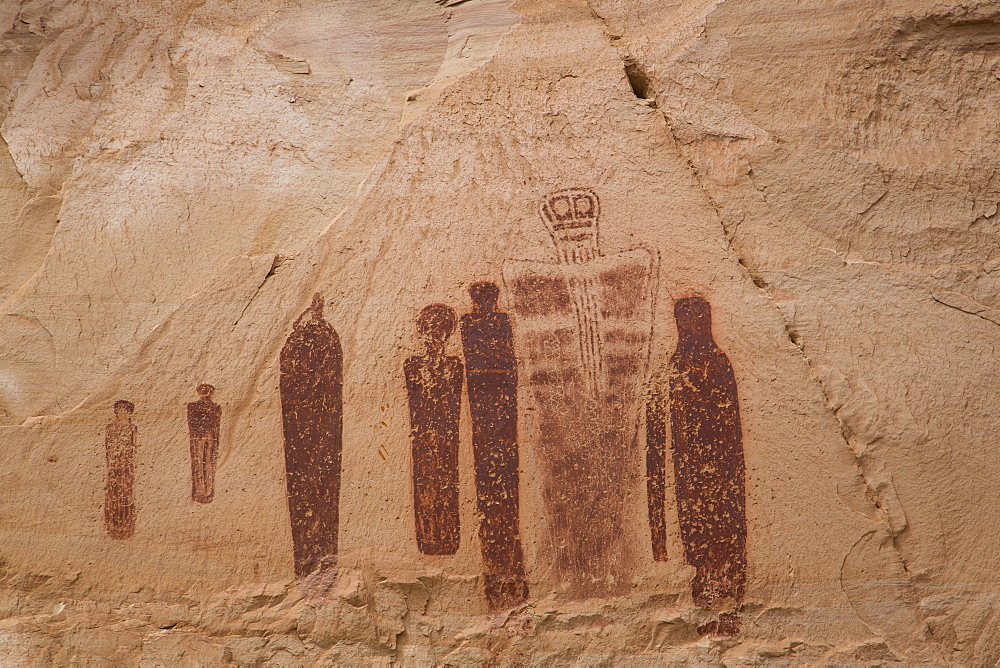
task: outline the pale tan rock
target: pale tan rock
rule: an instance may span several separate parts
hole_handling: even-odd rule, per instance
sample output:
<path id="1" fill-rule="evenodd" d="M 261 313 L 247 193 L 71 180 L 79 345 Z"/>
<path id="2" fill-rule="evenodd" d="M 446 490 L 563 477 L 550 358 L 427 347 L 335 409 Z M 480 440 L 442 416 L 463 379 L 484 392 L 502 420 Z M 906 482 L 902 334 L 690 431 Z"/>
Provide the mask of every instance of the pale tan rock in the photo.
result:
<path id="1" fill-rule="evenodd" d="M 997 553 L 995 352 L 1000 309 L 996 223 L 997 10 L 988 3 L 820 3 L 626 0 L 343 2 L 19 2 L 0 2 L 0 226 L 0 405 L 5 458 L 0 464 L 0 655 L 8 663 L 507 665 L 725 663 L 995 663 L 1000 654 L 996 628 Z M 439 302 L 468 314 L 470 282 L 500 283 L 502 311 L 515 313 L 505 270 L 514 261 L 555 262 L 556 250 L 537 209 L 548 194 L 572 186 L 600 195 L 600 244 L 606 257 L 640 247 L 656 259 L 649 367 L 629 379 L 644 397 L 668 377 L 677 339 L 673 301 L 697 293 L 712 304 L 713 334 L 736 374 L 746 466 L 747 583 L 738 635 L 724 639 L 698 630 L 725 608 L 695 605 L 669 463 L 666 478 L 667 561 L 653 561 L 647 518 L 644 429 L 621 450 L 626 474 L 611 482 L 628 503 L 617 537 L 630 554 L 618 592 L 580 596 L 558 572 L 537 403 L 524 370 L 525 323 L 514 317 L 515 343 L 520 355 L 520 530 L 530 595 L 524 607 L 489 611 L 484 595 L 469 410 L 461 409 L 458 458 L 461 543 L 454 556 L 424 556 L 414 538 L 411 447 L 404 360 L 424 350 L 414 324 L 423 306 Z M 317 292 L 344 351 L 343 463 L 337 565 L 295 581 L 286 490 L 279 374 L 279 351 Z M 135 535 L 114 541 L 104 533 L 105 429 L 118 398 L 136 404 Z M 211 383 L 223 415 L 212 503 L 192 502 L 187 405 L 199 383 Z M 457 331 L 445 354 L 462 353 Z"/>

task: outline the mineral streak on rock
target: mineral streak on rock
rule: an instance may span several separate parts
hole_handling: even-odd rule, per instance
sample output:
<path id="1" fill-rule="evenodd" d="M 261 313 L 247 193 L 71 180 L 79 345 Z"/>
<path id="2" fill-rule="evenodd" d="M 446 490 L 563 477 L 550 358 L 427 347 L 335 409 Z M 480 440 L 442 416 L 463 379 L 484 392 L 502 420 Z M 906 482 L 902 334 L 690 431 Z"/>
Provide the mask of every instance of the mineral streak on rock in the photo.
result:
<path id="1" fill-rule="evenodd" d="M 479 531 L 484 568 L 485 594 L 490 609 L 513 607 L 528 597 L 519 527 L 519 462 L 517 436 L 518 414 L 517 394 L 518 376 L 513 344 L 513 333 L 509 315 L 496 310 L 500 288 L 493 282 L 478 282 L 468 287 L 474 310 L 461 316 L 461 332 L 472 423 L 472 443 L 474 452 L 477 507 L 482 516 Z"/>
<path id="2" fill-rule="evenodd" d="M 287 497 L 294 551 L 295 577 L 305 577 L 321 566 L 335 566 L 338 544 L 340 487 L 341 483 L 342 433 L 343 354 L 337 332 L 323 317 L 324 300 L 316 293 L 310 307 L 298 317 L 280 353 L 280 390 L 284 445 Z"/>
<path id="3" fill-rule="evenodd" d="M 456 553 L 460 540 L 458 460 L 460 406 L 463 382 L 463 366 L 459 357 L 445 355 L 444 350 L 448 339 L 455 330 L 457 318 L 453 308 L 442 304 L 431 304 L 422 310 L 417 321 L 417 329 L 424 342 L 426 354 L 409 356 L 404 364 L 411 428 L 413 501 L 417 544 L 421 552 L 428 555 L 447 555 Z"/>

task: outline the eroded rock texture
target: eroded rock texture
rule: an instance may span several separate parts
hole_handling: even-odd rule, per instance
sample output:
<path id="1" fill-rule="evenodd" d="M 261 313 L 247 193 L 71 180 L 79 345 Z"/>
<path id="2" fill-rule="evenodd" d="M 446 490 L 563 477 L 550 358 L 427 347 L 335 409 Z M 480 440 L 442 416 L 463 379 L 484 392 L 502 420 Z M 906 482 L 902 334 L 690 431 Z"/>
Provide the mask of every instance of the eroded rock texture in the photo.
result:
<path id="1" fill-rule="evenodd" d="M 997 346 L 1000 341 L 1000 125 L 1000 9 L 985 1 L 599 0 L 240 0 L 0 0 L 0 537 L 0 657 L 6 663 L 534 665 L 708 663 L 910 663 L 990 665 L 1000 661 Z M 295 397 L 329 397 L 296 412 L 292 451 L 329 453 L 330 475 L 291 464 L 306 486 L 289 491 L 281 350 L 293 339 L 300 360 L 337 360 L 295 375 Z M 689 356 L 677 313 L 710 303 L 712 355 Z M 191 432 L 187 409 L 199 386 L 212 386 L 212 433 Z M 420 517 L 448 519 L 447 549 L 420 549 Z M 448 327 L 416 327 L 429 304 L 454 316 Z M 446 426 L 414 410 L 408 390 L 428 406 L 448 405 Z M 295 337 L 303 313 L 338 337 Z"/>

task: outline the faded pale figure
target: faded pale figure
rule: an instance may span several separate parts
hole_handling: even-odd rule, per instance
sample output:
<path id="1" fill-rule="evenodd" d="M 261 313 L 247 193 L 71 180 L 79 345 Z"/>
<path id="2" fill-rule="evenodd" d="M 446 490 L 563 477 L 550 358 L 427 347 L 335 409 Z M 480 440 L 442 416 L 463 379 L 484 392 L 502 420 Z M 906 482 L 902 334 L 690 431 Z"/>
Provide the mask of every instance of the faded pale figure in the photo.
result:
<path id="1" fill-rule="evenodd" d="M 137 428 L 130 418 L 134 411 L 134 404 L 126 400 L 118 400 L 113 404 L 114 418 L 105 428 L 106 462 L 107 466 L 105 492 L 104 519 L 107 534 L 113 539 L 126 539 L 134 534 L 136 513 L 134 498 L 134 490 Z"/>

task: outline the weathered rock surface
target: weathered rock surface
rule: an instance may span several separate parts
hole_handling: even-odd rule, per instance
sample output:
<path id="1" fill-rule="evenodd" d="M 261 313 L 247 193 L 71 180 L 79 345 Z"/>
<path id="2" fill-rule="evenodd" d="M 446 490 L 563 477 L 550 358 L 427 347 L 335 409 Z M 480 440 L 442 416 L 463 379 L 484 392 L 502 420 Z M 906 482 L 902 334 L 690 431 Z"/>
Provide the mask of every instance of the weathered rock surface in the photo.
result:
<path id="1" fill-rule="evenodd" d="M 851 2 L 597 0 L 199 1 L 1 0 L 0 13 L 0 439 L 6 455 L 0 463 L 0 654 L 6 663 L 548 665 L 703 663 L 992 664 L 1000 660 L 995 555 L 1000 554 L 997 368 L 1000 316 L 999 151 L 1000 11 L 990 2 Z M 415 541 L 411 413 L 404 364 L 426 358 L 426 386 L 437 392 L 432 335 L 416 331 L 423 307 L 444 303 L 459 316 L 473 312 L 469 285 L 497 283 L 500 311 L 511 315 L 517 367 L 519 529 L 528 599 L 498 608 L 486 600 L 475 439 L 493 423 L 473 421 L 464 388 L 456 414 L 459 545 L 454 554 L 423 554 Z M 705 603 L 691 587 L 704 574 L 689 555 L 698 538 L 676 500 L 672 448 L 663 473 L 665 558 L 655 562 L 647 513 L 647 428 L 662 393 L 680 374 L 674 303 L 696 294 L 711 303 L 711 336 L 732 367 L 738 393 L 741 502 L 745 535 L 745 590 Z M 317 572 L 295 579 L 285 460 L 289 398 L 282 395 L 282 350 L 317 293 L 343 350 L 338 548 Z M 192 500 L 192 435 L 185 406 L 209 382 L 221 411 L 211 499 Z M 598 218 L 582 209 L 561 229 L 539 217 L 539 206 L 567 187 L 599 195 L 599 233 L 562 242 Z M 106 532 L 106 480 L 111 469 L 128 471 L 135 532 L 116 540 Z M 134 464 L 109 465 L 110 421 L 134 423 Z M 588 562 L 571 538 L 589 522 L 616 539 Z M 457 329 L 439 352 L 476 368 Z M 719 632 L 730 612 L 741 618 L 737 633 Z M 559 509 L 583 505 L 566 528 Z"/>

